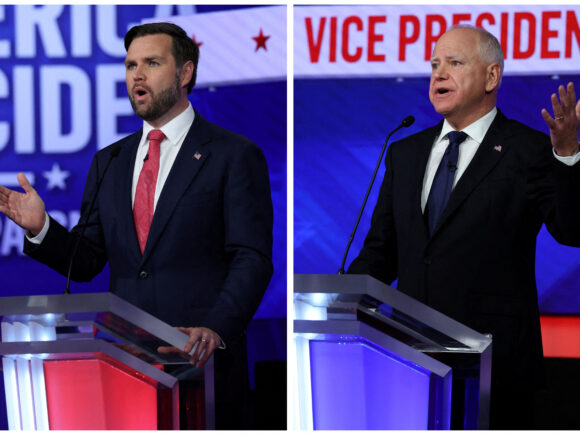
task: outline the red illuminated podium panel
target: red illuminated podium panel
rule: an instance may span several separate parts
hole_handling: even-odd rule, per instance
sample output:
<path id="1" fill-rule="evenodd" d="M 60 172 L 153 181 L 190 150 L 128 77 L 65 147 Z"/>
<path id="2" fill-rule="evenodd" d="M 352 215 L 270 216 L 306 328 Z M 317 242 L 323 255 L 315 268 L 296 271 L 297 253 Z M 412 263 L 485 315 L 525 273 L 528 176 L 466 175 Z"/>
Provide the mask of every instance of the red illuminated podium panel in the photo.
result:
<path id="1" fill-rule="evenodd" d="M 138 430 L 179 429 L 179 394 L 177 378 L 165 372 L 163 367 L 187 364 L 187 360 L 178 354 L 160 354 L 157 349 L 161 346 L 184 347 L 188 336 L 110 293 L 18 297 L 2 298 L 0 302 L 0 316 L 2 331 L 1 351 L 9 428 L 15 430 Z M 189 419 L 198 422 L 200 429 L 214 429 L 213 358 L 203 369 L 193 370 L 190 378 L 199 390 L 192 393 L 199 403 L 187 403 L 189 411 L 197 414 Z"/>
<path id="2" fill-rule="evenodd" d="M 44 370 L 48 408 L 48 416 L 51 430 L 65 430 L 69 429 L 80 430 L 90 429 L 103 430 L 111 429 L 118 430 L 130 429 L 135 430 L 154 430 L 158 428 L 157 391 L 156 382 L 133 371 L 127 367 L 120 367 L 117 362 L 100 359 L 88 359 L 86 360 L 61 360 L 44 362 Z"/>

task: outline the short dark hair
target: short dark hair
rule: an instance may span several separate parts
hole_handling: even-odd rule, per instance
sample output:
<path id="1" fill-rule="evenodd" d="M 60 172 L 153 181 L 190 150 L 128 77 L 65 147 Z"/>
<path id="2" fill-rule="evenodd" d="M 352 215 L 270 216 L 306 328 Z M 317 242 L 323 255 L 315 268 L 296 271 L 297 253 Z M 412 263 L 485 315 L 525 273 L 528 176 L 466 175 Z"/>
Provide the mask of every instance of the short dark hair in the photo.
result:
<path id="1" fill-rule="evenodd" d="M 186 33 L 181 27 L 172 23 L 162 22 L 157 23 L 149 23 L 132 27 L 126 34 L 124 38 L 124 45 L 127 52 L 130 45 L 134 39 L 148 35 L 166 34 L 172 37 L 172 53 L 175 59 L 177 68 L 181 68 L 188 61 L 192 60 L 194 67 L 192 78 L 188 85 L 188 93 L 190 93 L 194 86 L 196 81 L 198 60 L 199 60 L 199 47 Z"/>

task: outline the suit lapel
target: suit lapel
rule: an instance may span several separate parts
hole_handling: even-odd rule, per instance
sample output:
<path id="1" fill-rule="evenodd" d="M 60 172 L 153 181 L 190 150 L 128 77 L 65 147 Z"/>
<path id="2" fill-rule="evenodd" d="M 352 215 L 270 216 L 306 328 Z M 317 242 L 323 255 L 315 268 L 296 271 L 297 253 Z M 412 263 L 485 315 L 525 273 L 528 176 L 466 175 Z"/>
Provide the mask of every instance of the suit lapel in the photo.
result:
<path id="1" fill-rule="evenodd" d="M 127 142 L 123 146 L 122 151 L 117 158 L 119 160 L 116 166 L 115 177 L 115 185 L 121 187 L 116 189 L 114 194 L 116 207 L 123 230 L 123 234 L 127 234 L 127 246 L 131 256 L 138 262 L 141 256 L 133 218 L 132 203 L 132 194 L 133 174 L 138 147 L 142 134 L 142 129 L 127 138 Z"/>
<path id="2" fill-rule="evenodd" d="M 198 173 L 211 153 L 205 145 L 211 141 L 211 136 L 206 122 L 196 111 L 194 122 L 190 128 L 173 165 L 165 183 L 157 204 L 143 256 L 143 262 L 147 259 L 173 213 L 178 202 Z"/>
<path id="3" fill-rule="evenodd" d="M 410 159 L 413 161 L 411 180 L 415 183 L 410 187 L 413 189 L 412 194 L 414 211 L 423 223 L 423 235 L 426 240 L 429 232 L 427 223 L 424 218 L 421 206 L 421 200 L 423 188 L 423 183 L 427 165 L 433 144 L 440 133 L 443 125 L 443 120 L 439 124 L 422 132 L 416 141 L 418 148 L 413 150 L 413 154 L 419 157 Z"/>
<path id="4" fill-rule="evenodd" d="M 484 179 L 503 157 L 509 149 L 509 144 L 507 140 L 510 135 L 508 129 L 504 128 L 507 119 L 499 110 L 494 120 L 472 160 L 451 193 L 449 200 L 441 216 L 432 236 L 436 235 L 440 229 L 472 192 Z"/>
<path id="5" fill-rule="evenodd" d="M 416 164 L 414 167 L 414 171 L 413 178 L 416 183 L 415 189 L 414 206 L 420 215 L 422 214 L 421 199 L 424 179 L 429 158 L 434 142 L 440 133 L 443 125 L 443 120 L 437 126 L 427 129 L 419 140 L 420 145 L 419 158 L 415 159 Z"/>

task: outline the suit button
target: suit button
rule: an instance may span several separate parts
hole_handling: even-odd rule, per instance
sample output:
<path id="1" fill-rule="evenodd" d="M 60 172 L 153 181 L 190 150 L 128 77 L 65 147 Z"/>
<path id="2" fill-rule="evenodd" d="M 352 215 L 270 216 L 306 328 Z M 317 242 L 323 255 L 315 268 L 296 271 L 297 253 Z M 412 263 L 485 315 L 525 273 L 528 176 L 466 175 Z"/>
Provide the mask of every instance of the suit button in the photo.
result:
<path id="1" fill-rule="evenodd" d="M 431 257 L 424 257 L 423 262 L 428 265 L 430 265 L 432 261 Z"/>
<path id="2" fill-rule="evenodd" d="M 142 270 L 141 272 L 140 270 L 139 276 L 140 278 L 145 279 L 150 275 L 144 270 Z"/>

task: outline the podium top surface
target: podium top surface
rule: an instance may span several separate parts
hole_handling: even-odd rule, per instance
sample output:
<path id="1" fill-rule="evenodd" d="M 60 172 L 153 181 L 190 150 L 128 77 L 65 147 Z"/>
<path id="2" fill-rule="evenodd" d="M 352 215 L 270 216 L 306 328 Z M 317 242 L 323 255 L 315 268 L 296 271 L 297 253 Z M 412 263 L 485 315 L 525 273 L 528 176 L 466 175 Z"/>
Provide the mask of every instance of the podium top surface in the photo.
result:
<path id="1" fill-rule="evenodd" d="M 308 328 L 315 328 L 319 332 L 324 330 L 323 321 L 334 328 L 342 321 L 360 321 L 393 337 L 418 350 L 425 352 L 450 352 L 481 353 L 490 346 L 492 340 L 490 335 L 482 334 L 460 323 L 407 295 L 367 275 L 350 275 L 298 274 L 294 277 L 294 295 L 295 319 L 304 327 L 308 321 Z"/>
<path id="2" fill-rule="evenodd" d="M 173 346 L 182 350 L 188 339 L 187 335 L 115 295 L 111 293 L 86 293 L 69 295 L 44 295 L 5 297 L 0 299 L 0 319 L 2 323 L 2 337 L 3 355 L 9 350 L 22 348 L 24 353 L 30 349 L 29 342 L 36 342 L 35 346 L 39 348 L 58 347 L 57 343 L 68 342 L 80 343 L 90 340 L 99 340 L 108 342 L 150 363 L 173 364 L 187 362 L 183 355 L 160 353 L 159 348 L 165 346 Z M 48 331 L 52 338 L 42 338 L 43 331 Z"/>

